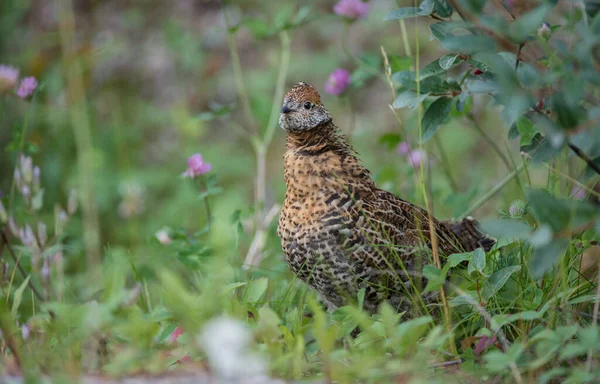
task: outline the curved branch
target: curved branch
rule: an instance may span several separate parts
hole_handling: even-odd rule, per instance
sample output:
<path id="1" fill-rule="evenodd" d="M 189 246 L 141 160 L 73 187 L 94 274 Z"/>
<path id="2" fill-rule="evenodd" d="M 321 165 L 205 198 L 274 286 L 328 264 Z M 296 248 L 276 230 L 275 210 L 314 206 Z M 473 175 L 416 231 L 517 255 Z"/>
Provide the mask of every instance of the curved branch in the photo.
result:
<path id="1" fill-rule="evenodd" d="M 568 144 L 569 148 L 579 157 L 584 161 L 588 164 L 587 165 L 600 175 L 600 165 L 596 164 L 593 159 L 592 159 L 583 151 L 578 147 L 571 142 L 569 140 Z"/>

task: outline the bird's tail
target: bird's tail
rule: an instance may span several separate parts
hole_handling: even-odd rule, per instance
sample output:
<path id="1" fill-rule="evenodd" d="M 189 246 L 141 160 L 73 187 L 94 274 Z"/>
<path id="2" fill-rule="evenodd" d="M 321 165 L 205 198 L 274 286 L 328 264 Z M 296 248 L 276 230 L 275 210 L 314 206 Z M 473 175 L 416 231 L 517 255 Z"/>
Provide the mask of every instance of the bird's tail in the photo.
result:
<path id="1" fill-rule="evenodd" d="M 477 227 L 478 223 L 476 220 L 471 217 L 467 217 L 467 218 L 451 223 L 449 228 L 454 232 L 465 251 L 472 251 L 480 247 L 487 251 L 488 251 L 493 247 L 496 242 L 496 239 L 488 236 L 479 231 Z"/>

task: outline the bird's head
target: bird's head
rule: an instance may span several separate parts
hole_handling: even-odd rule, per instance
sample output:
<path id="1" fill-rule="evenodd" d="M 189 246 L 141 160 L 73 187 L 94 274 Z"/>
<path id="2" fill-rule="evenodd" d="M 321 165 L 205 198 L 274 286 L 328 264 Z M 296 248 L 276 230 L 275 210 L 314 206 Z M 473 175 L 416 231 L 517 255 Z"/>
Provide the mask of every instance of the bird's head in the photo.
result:
<path id="1" fill-rule="evenodd" d="M 331 117 L 323 105 L 319 94 L 315 87 L 301 81 L 292 87 L 285 96 L 279 120 L 280 127 L 288 131 L 299 132 L 311 130 L 325 123 L 331 121 Z"/>

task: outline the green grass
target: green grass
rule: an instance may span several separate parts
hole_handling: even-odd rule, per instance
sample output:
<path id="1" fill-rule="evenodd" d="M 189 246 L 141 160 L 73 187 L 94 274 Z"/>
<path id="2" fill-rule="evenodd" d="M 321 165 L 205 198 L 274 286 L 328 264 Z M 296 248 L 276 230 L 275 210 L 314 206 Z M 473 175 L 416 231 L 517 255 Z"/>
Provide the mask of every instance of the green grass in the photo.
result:
<path id="1" fill-rule="evenodd" d="M 596 41 L 600 18 L 577 11 L 552 10 L 554 40 L 544 41 L 531 27 L 540 15 L 522 15 L 528 27 L 489 26 L 496 36 L 541 45 L 548 58 L 511 65 L 509 52 L 457 53 L 444 37 L 430 42 L 428 24 L 472 17 L 473 25 L 490 21 L 470 8 L 443 16 L 382 22 L 394 5 L 375 4 L 366 18 L 352 23 L 332 14 L 330 2 L 318 2 L 310 9 L 285 3 L 274 6 L 254 0 L 219 8 L 204 5 L 184 10 L 161 3 L 157 15 L 137 3 L 112 11 L 99 5 L 72 13 L 71 5 L 64 1 L 50 29 L 38 28 L 38 9 L 19 0 L 0 4 L 0 42 L 9 54 L 0 54 L 0 62 L 20 67 L 23 76 L 35 75 L 41 83 L 32 100 L 22 100 L 10 92 L 0 94 L 0 174 L 0 203 L 1 256 L 0 321 L 0 375 L 23 375 L 33 383 L 43 373 L 64 381 L 95 374 L 110 377 L 195 371 L 222 377 L 232 371 L 245 378 L 254 373 L 289 380 L 349 383 L 430 382 L 594 383 L 600 374 L 598 254 L 600 211 L 594 203 L 600 178 L 592 169 L 600 154 L 593 56 L 582 42 Z M 440 304 L 424 307 L 419 297 L 412 298 L 424 316 L 410 318 L 385 303 L 375 315 L 362 310 L 363 291 L 334 313 L 325 312 L 317 295 L 287 269 L 276 231 L 277 214 L 285 191 L 282 170 L 284 135 L 275 124 L 285 88 L 302 79 L 321 87 L 330 72 L 338 66 L 352 70 L 352 84 L 342 98 L 323 94 L 325 104 L 357 149 L 378 185 L 426 208 L 440 219 L 476 216 L 499 243 L 492 251 L 432 256 L 414 276 L 428 278 L 427 290 L 439 292 Z M 424 150 L 433 162 L 415 169 L 394 149 L 401 140 Z M 188 156 L 198 151 L 214 168 L 194 181 L 182 178 Z M 461 65 L 420 80 L 426 64 L 451 52 Z M 437 97 L 452 97 L 450 112 L 424 119 Z M 496 95 L 469 93 L 481 78 L 497 82 Z M 389 109 L 399 94 L 414 92 L 413 108 Z M 575 42 L 566 54 L 553 43 L 565 35 Z M 436 97 L 428 88 L 437 77 L 448 92 Z M 42 170 L 39 186 L 32 176 L 24 155 Z M 90 21 L 109 15 L 118 21 L 104 29 Z M 68 209 L 70 189 L 77 192 L 78 210 Z M 234 369 L 220 369 L 219 358 L 238 362 Z M 573 199 L 572 187 L 583 187 L 587 199 Z M 589 158 L 574 155 L 568 144 L 577 145 Z M 536 101 L 530 111 L 513 101 Z M 541 106 L 536 98 L 541 89 L 549 92 Z M 169 338 L 177 327 L 185 332 L 176 341 Z M 422 141 L 424 131 L 434 129 L 432 140 Z M 421 292 L 417 278 L 410 291 Z M 421 103 L 417 93 L 431 93 Z M 23 181 L 11 177 L 18 170 Z"/>

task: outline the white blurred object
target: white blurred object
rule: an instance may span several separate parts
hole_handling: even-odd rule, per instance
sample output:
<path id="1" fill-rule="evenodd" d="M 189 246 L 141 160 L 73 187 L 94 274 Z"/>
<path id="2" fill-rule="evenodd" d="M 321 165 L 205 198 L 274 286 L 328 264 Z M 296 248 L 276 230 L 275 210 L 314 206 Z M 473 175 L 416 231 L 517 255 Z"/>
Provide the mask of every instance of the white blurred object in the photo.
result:
<path id="1" fill-rule="evenodd" d="M 197 341 L 207 354 L 209 365 L 213 373 L 221 379 L 238 383 L 275 383 L 267 375 L 267 363 L 249 349 L 252 338 L 250 330 L 241 322 L 225 316 L 221 316 L 210 321 L 205 325 Z"/>

